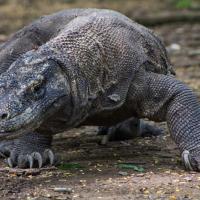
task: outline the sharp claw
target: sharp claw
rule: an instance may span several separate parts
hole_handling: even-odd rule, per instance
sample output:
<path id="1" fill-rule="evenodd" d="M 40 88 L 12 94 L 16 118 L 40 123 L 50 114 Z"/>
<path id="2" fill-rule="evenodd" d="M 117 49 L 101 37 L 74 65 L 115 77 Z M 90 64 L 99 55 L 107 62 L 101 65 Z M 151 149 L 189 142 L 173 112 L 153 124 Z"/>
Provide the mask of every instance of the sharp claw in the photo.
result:
<path id="1" fill-rule="evenodd" d="M 27 157 L 29 164 L 30 169 L 33 168 L 33 157 L 31 155 L 27 155 Z"/>
<path id="2" fill-rule="evenodd" d="M 55 161 L 55 157 L 53 152 L 51 151 L 53 150 L 47 149 L 46 149 L 44 153 L 48 155 L 47 156 L 49 159 L 50 165 L 53 165 Z"/>
<path id="3" fill-rule="evenodd" d="M 101 145 L 106 145 L 108 143 L 109 139 L 108 135 L 104 135 L 101 141 Z"/>
<path id="4" fill-rule="evenodd" d="M 188 150 L 185 150 L 183 151 L 181 156 L 186 169 L 192 171 L 194 171 L 193 167 L 191 165 L 189 156 L 190 154 Z"/>
<path id="5" fill-rule="evenodd" d="M 7 162 L 9 166 L 9 167 L 13 168 L 13 163 L 10 157 L 7 159 Z"/>
<path id="6" fill-rule="evenodd" d="M 0 157 L 5 158 L 7 157 L 1 152 L 0 153 Z"/>
<path id="7" fill-rule="evenodd" d="M 43 164 L 43 160 L 41 154 L 37 152 L 35 152 L 31 154 L 34 159 L 38 161 L 38 167 L 41 168 Z"/>

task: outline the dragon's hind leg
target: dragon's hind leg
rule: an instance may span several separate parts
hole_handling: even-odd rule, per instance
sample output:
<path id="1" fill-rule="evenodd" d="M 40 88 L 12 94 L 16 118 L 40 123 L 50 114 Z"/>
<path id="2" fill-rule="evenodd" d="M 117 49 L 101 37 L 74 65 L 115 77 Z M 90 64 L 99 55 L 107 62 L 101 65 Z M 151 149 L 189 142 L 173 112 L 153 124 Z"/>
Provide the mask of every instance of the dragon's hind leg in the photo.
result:
<path id="1" fill-rule="evenodd" d="M 131 118 L 129 119 L 117 124 L 117 125 L 109 127 L 99 127 L 99 131 L 98 134 L 101 135 L 106 135 L 103 137 L 102 144 L 108 143 L 106 142 L 110 141 L 114 141 L 125 140 L 131 139 L 137 137 L 146 137 L 157 136 L 163 134 L 163 130 L 161 129 L 144 122 L 145 121 L 135 118 Z"/>

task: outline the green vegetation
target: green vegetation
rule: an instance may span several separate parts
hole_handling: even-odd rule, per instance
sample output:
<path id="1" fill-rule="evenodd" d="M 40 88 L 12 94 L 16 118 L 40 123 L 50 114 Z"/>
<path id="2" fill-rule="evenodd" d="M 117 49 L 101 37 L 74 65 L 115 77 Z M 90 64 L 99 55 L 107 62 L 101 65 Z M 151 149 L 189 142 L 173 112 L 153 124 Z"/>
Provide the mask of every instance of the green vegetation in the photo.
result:
<path id="1" fill-rule="evenodd" d="M 176 0 L 175 4 L 176 8 L 181 9 L 186 9 L 191 8 L 192 4 L 192 1 L 190 0 Z"/>
<path id="2" fill-rule="evenodd" d="M 131 169 L 135 171 L 142 172 L 144 172 L 144 168 L 141 167 L 130 163 L 120 163 L 116 165 L 118 166 L 117 167 L 121 169 Z"/>
<path id="3" fill-rule="evenodd" d="M 84 167 L 77 163 L 64 163 L 60 165 L 59 164 L 58 169 L 63 170 L 68 170 L 77 169 L 81 169 Z"/>

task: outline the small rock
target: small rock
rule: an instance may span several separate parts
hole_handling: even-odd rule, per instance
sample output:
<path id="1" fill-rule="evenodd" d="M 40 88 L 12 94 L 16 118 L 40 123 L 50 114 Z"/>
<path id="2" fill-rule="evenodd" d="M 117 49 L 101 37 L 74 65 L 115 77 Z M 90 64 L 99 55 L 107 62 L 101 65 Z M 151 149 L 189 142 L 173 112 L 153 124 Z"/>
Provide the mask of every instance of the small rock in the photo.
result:
<path id="1" fill-rule="evenodd" d="M 145 174 L 136 174 L 137 177 L 144 177 Z"/>
<path id="2" fill-rule="evenodd" d="M 173 195 L 169 197 L 169 200 L 176 200 L 177 199 L 176 196 Z"/>
<path id="3" fill-rule="evenodd" d="M 70 193 L 74 192 L 73 191 L 72 188 L 58 187 L 57 187 L 53 189 L 55 190 L 53 191 L 57 192 Z"/>
<path id="4" fill-rule="evenodd" d="M 167 48 L 168 53 L 173 53 L 181 50 L 181 46 L 178 44 L 174 43 L 169 46 Z"/>
<path id="5" fill-rule="evenodd" d="M 52 197 L 51 194 L 48 193 L 44 195 L 44 197 L 51 198 Z"/>
<path id="6" fill-rule="evenodd" d="M 129 174 L 127 172 L 119 171 L 118 174 L 123 176 L 127 176 Z"/>
<path id="7" fill-rule="evenodd" d="M 183 179 L 189 182 L 193 181 L 192 180 L 192 177 L 186 177 Z"/>

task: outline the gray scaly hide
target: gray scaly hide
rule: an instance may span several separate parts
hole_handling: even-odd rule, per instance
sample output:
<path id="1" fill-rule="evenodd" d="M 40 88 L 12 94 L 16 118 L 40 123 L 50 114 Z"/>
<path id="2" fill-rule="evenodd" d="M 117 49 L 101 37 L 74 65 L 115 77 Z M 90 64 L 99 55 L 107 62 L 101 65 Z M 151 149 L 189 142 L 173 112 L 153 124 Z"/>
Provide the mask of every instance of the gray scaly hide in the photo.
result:
<path id="1" fill-rule="evenodd" d="M 8 86 L 2 89 L 0 103 L 0 109 L 2 120 L 0 124 L 1 134 L 9 129 L 9 134 L 15 133 L 17 127 L 22 127 L 27 123 L 28 128 L 40 129 L 45 126 L 46 132 L 57 129 L 48 123 L 53 119 L 61 122 L 66 130 L 82 123 L 98 125 L 97 121 L 107 122 L 109 119 L 113 124 L 119 116 L 121 121 L 130 117 L 147 118 L 156 121 L 167 121 L 172 136 L 183 154 L 183 159 L 188 169 L 200 170 L 200 161 L 199 157 L 200 151 L 200 105 L 194 93 L 186 86 L 172 76 L 173 72 L 163 45 L 157 37 L 148 29 L 132 21 L 123 15 L 113 11 L 92 9 L 64 11 L 42 18 L 13 36 L 10 41 L 1 46 L 2 71 L 9 70 L 2 74 L 1 83 Z M 39 99 L 26 101 L 25 96 L 34 95 L 34 91 L 27 93 L 30 83 L 39 82 L 42 72 L 46 82 L 39 87 L 46 90 L 45 95 L 41 95 Z M 32 35 L 24 38 L 24 46 L 20 49 L 16 48 L 17 44 L 23 44 L 22 39 L 26 31 Z M 60 93 L 66 96 L 65 102 L 56 102 Z M 44 111 L 33 109 L 35 105 L 39 107 L 43 104 Z M 48 99 L 55 98 L 53 103 Z M 23 118 L 25 114 L 29 122 Z M 19 110 L 17 105 L 23 105 Z M 8 94 L 13 98 L 7 98 Z M 13 99 L 17 99 L 14 105 Z M 30 112 L 24 114 L 25 110 Z M 13 119 L 21 119 L 16 121 Z"/>

